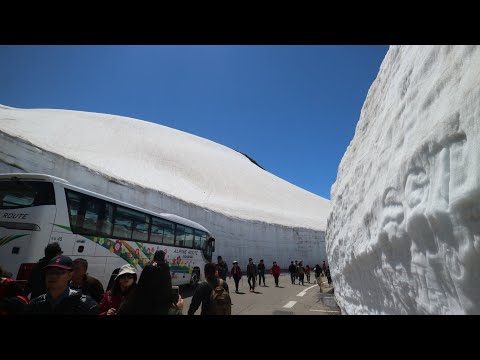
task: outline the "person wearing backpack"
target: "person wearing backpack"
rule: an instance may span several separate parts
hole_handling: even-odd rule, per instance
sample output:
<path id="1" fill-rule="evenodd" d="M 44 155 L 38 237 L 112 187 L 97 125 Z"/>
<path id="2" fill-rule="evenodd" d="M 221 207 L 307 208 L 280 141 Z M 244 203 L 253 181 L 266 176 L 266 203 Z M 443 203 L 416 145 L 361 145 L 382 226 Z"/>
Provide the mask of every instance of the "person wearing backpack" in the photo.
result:
<path id="1" fill-rule="evenodd" d="M 222 279 L 215 276 L 216 269 L 216 265 L 212 263 L 207 263 L 204 268 L 204 272 L 206 280 L 200 283 L 197 287 L 192 298 L 192 300 L 188 310 L 188 315 L 194 315 L 201 303 L 201 315 L 231 315 L 231 299 L 229 293 L 229 288 L 227 282 Z"/>

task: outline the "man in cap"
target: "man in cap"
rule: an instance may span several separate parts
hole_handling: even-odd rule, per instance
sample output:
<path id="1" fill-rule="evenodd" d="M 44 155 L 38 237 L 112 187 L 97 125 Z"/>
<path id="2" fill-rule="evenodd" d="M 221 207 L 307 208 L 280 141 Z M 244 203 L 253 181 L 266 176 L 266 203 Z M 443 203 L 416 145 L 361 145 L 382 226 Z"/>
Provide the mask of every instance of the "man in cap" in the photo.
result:
<path id="1" fill-rule="evenodd" d="M 54 314 L 90 314 L 94 315 L 98 313 L 98 304 L 88 295 L 83 294 L 78 291 L 70 289 L 68 285 L 72 277 L 72 259 L 67 256 L 60 255 L 52 258 L 44 268 L 47 289 L 47 293 L 39 296 L 31 301 L 25 308 L 25 313 Z"/>
<path id="2" fill-rule="evenodd" d="M 27 297 L 31 292 L 30 299 L 33 299 L 47 292 L 44 269 L 51 259 L 57 256 L 62 255 L 62 250 L 58 242 L 52 242 L 47 245 L 44 250 L 45 256 L 38 261 L 34 266 L 30 274 L 24 290 Z"/>

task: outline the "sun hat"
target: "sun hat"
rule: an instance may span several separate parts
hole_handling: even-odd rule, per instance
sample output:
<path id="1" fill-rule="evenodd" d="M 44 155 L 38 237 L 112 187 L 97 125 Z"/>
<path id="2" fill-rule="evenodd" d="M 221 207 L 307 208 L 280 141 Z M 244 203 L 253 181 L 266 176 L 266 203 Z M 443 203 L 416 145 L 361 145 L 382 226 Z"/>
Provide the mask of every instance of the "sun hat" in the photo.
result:
<path id="1" fill-rule="evenodd" d="M 128 264 L 126 264 L 121 267 L 119 272 L 115 278 L 115 280 L 119 277 L 125 274 L 135 274 L 136 276 L 136 272 L 132 265 Z"/>

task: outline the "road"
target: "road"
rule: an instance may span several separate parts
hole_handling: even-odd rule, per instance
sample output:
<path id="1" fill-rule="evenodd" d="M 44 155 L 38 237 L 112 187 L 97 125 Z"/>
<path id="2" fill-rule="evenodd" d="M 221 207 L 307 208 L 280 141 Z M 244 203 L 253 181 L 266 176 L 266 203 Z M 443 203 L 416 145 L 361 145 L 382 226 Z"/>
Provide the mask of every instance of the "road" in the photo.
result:
<path id="1" fill-rule="evenodd" d="M 281 274 L 279 281 L 279 287 L 275 287 L 274 278 L 270 275 L 266 275 L 266 287 L 256 285 L 254 293 L 250 292 L 246 276 L 243 276 L 239 286 L 239 293 L 235 293 L 235 285 L 233 279 L 227 279 L 233 304 L 232 309 L 232 315 L 341 315 L 340 310 L 335 301 L 334 294 L 320 293 L 320 288 L 315 282 L 313 275 L 310 283 L 305 282 L 305 285 L 292 284 L 290 278 L 289 274 Z M 190 305 L 192 294 L 192 290 L 186 286 L 182 286 L 180 292 L 185 301 L 185 306 L 183 312 L 186 315 Z M 201 310 L 201 306 L 194 314 L 199 315 Z M 322 277 L 325 285 L 326 278 Z"/>

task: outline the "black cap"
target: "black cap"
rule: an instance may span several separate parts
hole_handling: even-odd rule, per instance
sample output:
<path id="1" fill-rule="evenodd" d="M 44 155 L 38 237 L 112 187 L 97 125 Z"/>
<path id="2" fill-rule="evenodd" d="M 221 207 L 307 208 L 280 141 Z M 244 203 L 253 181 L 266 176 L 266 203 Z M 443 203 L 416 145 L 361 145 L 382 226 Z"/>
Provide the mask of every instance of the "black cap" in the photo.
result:
<path id="1" fill-rule="evenodd" d="M 67 256 L 61 255 L 53 258 L 49 261 L 49 263 L 42 269 L 45 269 L 49 267 L 56 267 L 69 270 L 72 270 L 72 259 Z"/>

